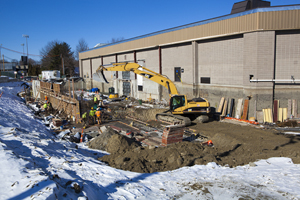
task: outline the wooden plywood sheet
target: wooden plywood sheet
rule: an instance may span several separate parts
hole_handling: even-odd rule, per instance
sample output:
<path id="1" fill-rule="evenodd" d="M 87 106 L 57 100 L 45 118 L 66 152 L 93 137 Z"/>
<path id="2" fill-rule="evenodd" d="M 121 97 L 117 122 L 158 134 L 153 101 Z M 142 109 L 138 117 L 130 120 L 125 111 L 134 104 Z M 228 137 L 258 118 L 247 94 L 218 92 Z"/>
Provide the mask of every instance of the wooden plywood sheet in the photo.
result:
<path id="1" fill-rule="evenodd" d="M 268 122 L 271 123 L 273 123 L 273 118 L 272 109 L 268 108 L 270 109 L 266 109 L 268 110 L 268 116 L 267 119 L 268 117 Z"/>
<path id="2" fill-rule="evenodd" d="M 288 99 L 288 103 L 287 114 L 288 119 L 291 115 L 292 113 L 292 100 L 290 99 Z"/>
<path id="3" fill-rule="evenodd" d="M 229 116 L 232 117 L 234 116 L 234 105 L 235 99 L 231 99 L 230 105 L 230 109 Z"/>
<path id="4" fill-rule="evenodd" d="M 219 104 L 217 112 L 220 113 L 222 112 L 222 110 L 225 99 L 226 98 L 222 97 Z"/>
<path id="5" fill-rule="evenodd" d="M 283 121 L 287 119 L 288 117 L 288 113 L 287 115 L 288 111 L 288 108 L 283 108 L 283 114 L 282 118 L 283 116 Z"/>
<path id="6" fill-rule="evenodd" d="M 278 121 L 281 122 L 283 121 L 283 108 L 279 108 L 278 111 L 279 111 L 278 114 Z"/>
<path id="7" fill-rule="evenodd" d="M 228 101 L 229 100 L 225 99 L 222 113 L 222 116 L 226 116 L 227 112 L 227 109 Z"/>
<path id="8" fill-rule="evenodd" d="M 297 109 L 298 111 L 297 105 L 297 101 L 298 100 L 294 99 L 292 101 L 292 113 L 293 117 L 298 117 L 298 116 Z"/>
<path id="9" fill-rule="evenodd" d="M 279 104 L 279 100 L 274 100 L 274 108 L 273 121 L 276 122 L 278 121 L 278 114 Z"/>
<path id="10" fill-rule="evenodd" d="M 249 100 L 246 99 L 244 102 L 243 114 L 242 118 L 243 120 L 247 120 L 248 112 L 248 108 Z"/>
<path id="11" fill-rule="evenodd" d="M 240 119 L 241 117 L 242 109 L 242 105 L 243 99 L 238 99 L 238 102 L 236 108 L 236 113 L 235 118 Z"/>
<path id="12" fill-rule="evenodd" d="M 257 111 L 256 113 L 257 117 L 256 118 L 259 123 L 263 123 L 264 121 L 264 115 L 263 111 Z"/>

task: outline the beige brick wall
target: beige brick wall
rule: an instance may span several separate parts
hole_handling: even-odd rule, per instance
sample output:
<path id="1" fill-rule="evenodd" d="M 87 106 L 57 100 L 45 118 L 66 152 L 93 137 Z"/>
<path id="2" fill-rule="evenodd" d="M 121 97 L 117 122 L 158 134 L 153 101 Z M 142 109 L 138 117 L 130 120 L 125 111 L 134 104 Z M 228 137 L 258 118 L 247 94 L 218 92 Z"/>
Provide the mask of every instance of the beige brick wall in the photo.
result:
<path id="1" fill-rule="evenodd" d="M 240 76 L 243 72 L 243 45 L 244 45 L 242 36 L 235 38 L 230 38 L 221 40 L 211 40 L 206 42 L 202 42 L 198 44 L 198 55 L 199 77 L 200 81 L 202 77 L 211 77 L 211 84 L 232 85 L 242 85 L 242 77 Z"/>
<path id="2" fill-rule="evenodd" d="M 162 48 L 162 74 L 166 75 L 167 76 L 173 81 L 174 81 L 174 68 L 176 67 L 180 67 L 184 69 L 184 73 L 181 73 L 181 79 L 183 83 L 192 84 L 193 84 L 193 70 L 192 63 L 193 65 L 192 54 L 192 47 L 191 42 L 187 44 L 168 47 L 166 47 Z"/>
<path id="3" fill-rule="evenodd" d="M 254 79 L 272 79 L 274 70 L 274 59 L 275 37 L 275 31 L 264 31 L 262 32 L 258 32 L 248 33 L 244 34 L 244 61 L 243 82 L 243 86 L 254 87 L 272 87 L 273 83 L 262 83 L 264 82 L 256 83 L 250 83 L 249 78 L 249 74 L 254 75 Z"/>
<path id="4" fill-rule="evenodd" d="M 296 32 L 288 32 L 285 34 L 277 34 L 276 37 L 276 79 L 291 79 L 291 76 L 294 76 L 295 79 L 300 79 L 300 31 Z"/>

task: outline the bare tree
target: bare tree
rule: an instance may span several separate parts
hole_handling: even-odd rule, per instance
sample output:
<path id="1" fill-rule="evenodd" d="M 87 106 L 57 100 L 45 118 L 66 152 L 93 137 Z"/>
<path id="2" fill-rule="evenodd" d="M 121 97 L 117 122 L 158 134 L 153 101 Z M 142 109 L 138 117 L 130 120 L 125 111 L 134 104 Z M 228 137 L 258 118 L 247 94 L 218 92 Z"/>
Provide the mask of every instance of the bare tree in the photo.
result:
<path id="1" fill-rule="evenodd" d="M 120 37 L 118 38 L 113 38 L 109 41 L 106 43 L 114 43 L 124 40 L 124 37 Z"/>
<path id="2" fill-rule="evenodd" d="M 76 49 L 75 56 L 78 61 L 79 59 L 79 53 L 81 52 L 89 49 L 87 42 L 82 38 L 79 40 L 77 47 L 76 45 Z"/>

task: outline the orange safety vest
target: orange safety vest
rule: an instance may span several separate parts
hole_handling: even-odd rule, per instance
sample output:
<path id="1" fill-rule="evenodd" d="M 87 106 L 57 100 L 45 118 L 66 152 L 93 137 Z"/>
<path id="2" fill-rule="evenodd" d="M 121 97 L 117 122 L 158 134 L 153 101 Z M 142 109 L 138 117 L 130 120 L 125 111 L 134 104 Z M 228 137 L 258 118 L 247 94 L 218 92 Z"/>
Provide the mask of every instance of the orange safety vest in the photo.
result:
<path id="1" fill-rule="evenodd" d="M 95 113 L 97 117 L 100 117 L 101 115 L 101 111 L 96 111 L 96 113 Z"/>

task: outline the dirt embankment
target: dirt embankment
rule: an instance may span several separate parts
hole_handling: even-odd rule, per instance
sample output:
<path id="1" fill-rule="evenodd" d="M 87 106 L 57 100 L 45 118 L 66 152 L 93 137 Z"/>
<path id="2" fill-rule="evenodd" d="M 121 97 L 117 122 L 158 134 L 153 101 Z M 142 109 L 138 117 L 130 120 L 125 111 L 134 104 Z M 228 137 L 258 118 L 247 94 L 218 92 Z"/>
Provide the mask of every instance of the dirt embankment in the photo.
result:
<path id="1" fill-rule="evenodd" d="M 194 125 L 194 128 L 201 130 L 202 134 L 207 136 L 214 142 L 214 147 L 204 146 L 198 143 L 184 142 L 170 145 L 164 148 L 155 148 L 143 147 L 131 140 L 123 136 L 117 134 L 110 137 L 107 141 L 107 146 L 103 149 L 111 153 L 98 159 L 113 167 L 125 170 L 147 173 L 172 170 L 185 166 L 191 166 L 197 164 L 206 164 L 210 162 L 215 162 L 221 165 L 228 165 L 232 167 L 243 165 L 253 162 L 259 159 L 266 159 L 272 157 L 289 157 L 293 159 L 294 163 L 300 163 L 300 150 L 299 148 L 300 136 L 288 135 L 284 135 L 268 130 L 264 130 L 247 126 L 243 126 L 219 122 L 210 122 L 210 123 Z"/>

